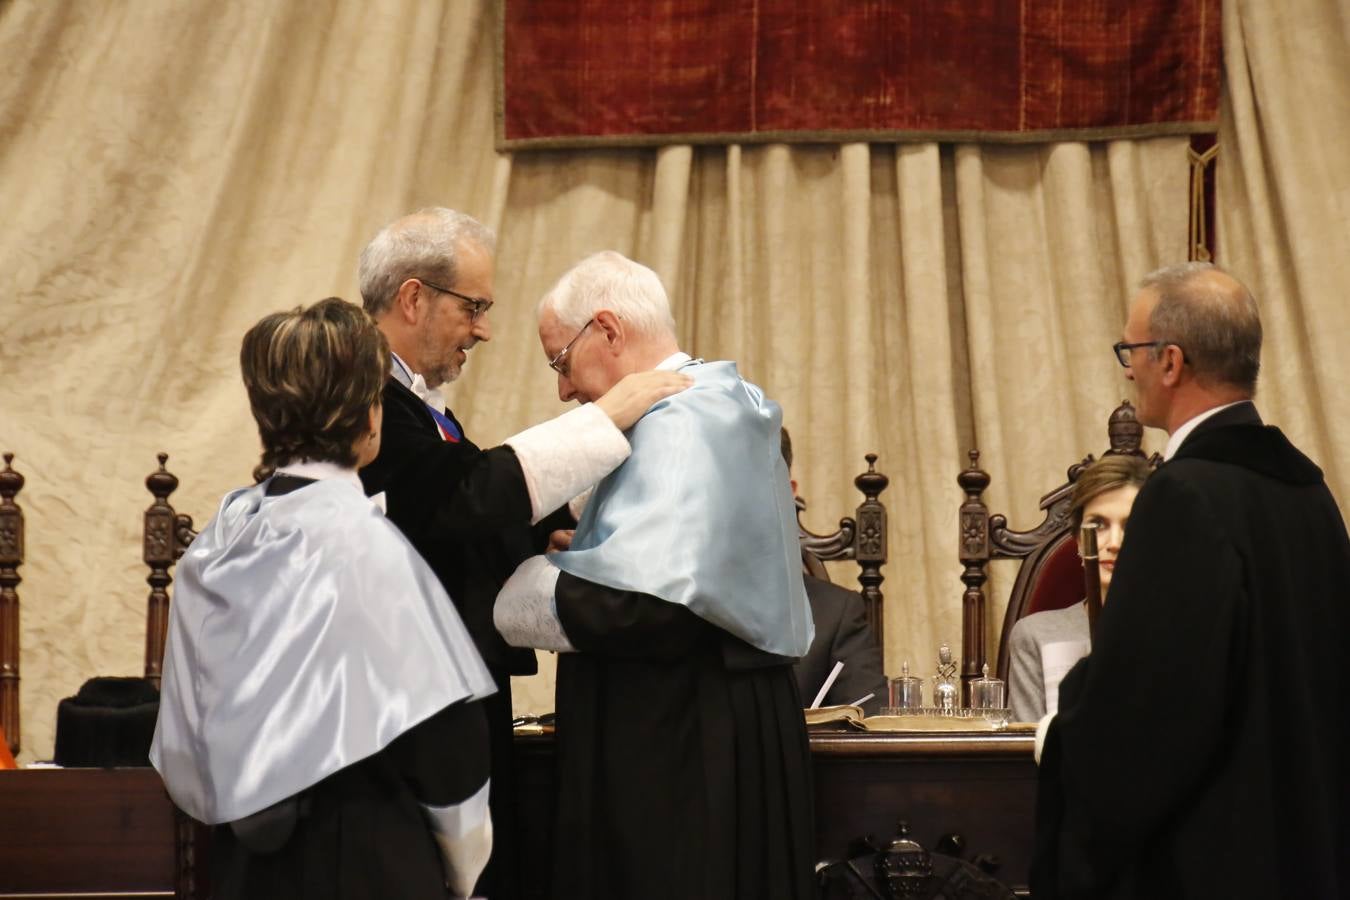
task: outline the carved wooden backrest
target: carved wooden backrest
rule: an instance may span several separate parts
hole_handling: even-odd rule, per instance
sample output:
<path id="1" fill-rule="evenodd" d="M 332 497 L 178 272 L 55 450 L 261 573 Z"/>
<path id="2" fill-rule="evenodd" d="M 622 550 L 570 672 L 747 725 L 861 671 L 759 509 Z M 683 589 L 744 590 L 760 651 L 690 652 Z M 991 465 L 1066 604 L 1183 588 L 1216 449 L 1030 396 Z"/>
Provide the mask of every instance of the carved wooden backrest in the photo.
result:
<path id="1" fill-rule="evenodd" d="M 191 516 L 177 513 L 168 500 L 179 484 L 179 480 L 164 467 L 169 455 L 160 451 L 158 469 L 147 476 L 146 485 L 155 499 L 144 514 L 143 558 L 150 570 L 147 580 L 151 587 L 147 609 L 145 657 L 145 678 L 159 687 L 168 621 L 169 602 L 168 587 L 172 581 L 169 571 L 196 536 Z"/>
<path id="2" fill-rule="evenodd" d="M 880 645 L 884 647 L 881 583 L 884 579 L 880 571 L 886 561 L 888 533 L 886 506 L 877 498 L 888 486 L 889 478 L 875 470 L 876 454 L 865 454 L 868 469 L 853 480 L 865 497 L 856 510 L 856 517 L 842 517 L 837 531 L 823 535 L 811 532 L 800 522 L 800 514 L 806 507 L 805 501 L 797 499 L 799 535 L 804 566 L 809 574 L 829 581 L 824 561 L 851 559 L 860 566 L 859 580 L 866 605 L 868 620 Z"/>
<path id="3" fill-rule="evenodd" d="M 24 516 L 15 499 L 24 484 L 25 478 L 11 467 L 14 453 L 6 452 L 3 456 L 5 467 L 0 472 L 0 725 L 11 753 L 17 755 L 20 748 L 20 723 L 19 602 L 17 586 L 22 580 L 16 569 L 25 561 Z"/>
<path id="4" fill-rule="evenodd" d="M 1081 574 L 1075 583 L 1073 573 L 1082 570 L 1069 561 L 1078 559 L 1070 534 L 1070 509 L 1074 485 L 1082 471 L 1095 460 L 1091 454 L 1067 468 L 1066 481 L 1040 498 L 1041 522 L 1026 532 L 1009 528 L 1007 515 L 990 513 L 982 497 L 992 478 L 979 465 L 979 451 L 970 450 L 970 464 L 956 479 L 966 496 L 959 510 L 961 581 L 966 585 L 962 601 L 963 640 L 961 669 L 963 685 L 980 676 L 986 661 L 986 598 L 983 587 L 988 577 L 987 565 L 994 559 L 1013 559 L 1021 562 L 1010 596 L 1001 631 L 999 653 L 995 669 L 999 678 L 1008 678 L 1008 638 L 1015 622 L 1030 612 L 1070 605 L 1082 596 Z M 1126 454 L 1144 456 L 1141 446 L 1143 431 L 1131 403 L 1124 401 L 1108 418 L 1109 449 L 1102 455 Z M 1070 592 L 1059 598 L 1045 596 L 1060 591 Z"/>

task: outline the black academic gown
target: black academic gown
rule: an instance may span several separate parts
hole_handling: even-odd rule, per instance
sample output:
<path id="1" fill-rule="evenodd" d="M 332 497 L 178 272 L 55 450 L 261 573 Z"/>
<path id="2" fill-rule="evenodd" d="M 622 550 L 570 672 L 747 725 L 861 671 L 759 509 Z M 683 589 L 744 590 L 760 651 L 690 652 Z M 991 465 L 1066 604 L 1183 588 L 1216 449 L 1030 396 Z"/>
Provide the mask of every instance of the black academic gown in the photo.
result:
<path id="1" fill-rule="evenodd" d="M 488 777 L 488 735 L 482 700 L 455 703 L 400 735 L 383 750 L 334 773 L 298 796 L 302 812 L 292 834 L 278 851 L 262 854 L 249 851 L 227 825 L 214 827 L 210 851 L 212 896 L 218 900 L 382 900 L 394 897 L 410 900 L 446 900 L 445 875 L 440 853 L 420 807 L 458 804 L 480 790 Z M 269 486 L 269 493 L 284 493 L 303 486 L 309 480 L 277 475 Z"/>
<path id="2" fill-rule="evenodd" d="M 559 654 L 557 677 L 557 740 L 559 793 L 554 848 L 552 897 L 594 900 L 805 900 L 813 896 L 814 831 L 809 747 L 790 659 L 765 654 L 709 624 L 684 607 L 647 595 L 608 588 L 562 573 L 555 589 L 557 613 L 577 653 Z"/>
<path id="3" fill-rule="evenodd" d="M 1350 539 L 1320 470 L 1274 428 L 1263 426 L 1250 403 L 1221 412 L 1200 425 L 1146 484 L 1136 499 L 1092 652 L 1067 675 L 1060 686 L 1059 713 L 1048 731 L 1041 764 L 1033 895 L 1039 898 L 1350 898 L 1350 776 L 1341 755 L 1350 743 L 1350 718 L 1343 699 L 1345 635 L 1350 628 Z"/>
<path id="4" fill-rule="evenodd" d="M 333 774 L 301 794 L 302 813 L 294 832 L 280 851 L 264 854 L 251 853 L 225 824 L 214 829 L 210 849 L 212 896 L 219 900 L 444 900 L 448 896 L 442 858 L 420 806 L 444 806 L 462 802 L 481 789 L 488 776 L 488 737 L 482 701 L 455 704 L 405 733 L 381 752 Z"/>
<path id="5" fill-rule="evenodd" d="M 815 635 L 806 655 L 797 662 L 794 669 L 799 691 L 803 700 L 810 704 L 837 662 L 846 663 L 821 705 L 832 705 L 850 703 L 870 693 L 873 697 L 862 705 L 867 715 L 876 715 L 887 699 L 887 688 L 880 649 L 873 631 L 867 622 L 865 601 L 860 593 L 805 574 L 804 582 L 815 626 Z"/>
<path id="6" fill-rule="evenodd" d="M 531 528 L 532 510 L 526 483 L 514 450 L 504 446 L 482 451 L 465 436 L 457 443 L 444 441 L 426 404 L 392 376 L 383 390 L 383 427 L 379 457 L 359 472 L 368 495 L 385 492 L 388 518 L 402 531 L 434 571 L 454 603 L 496 683 L 499 692 L 484 701 L 492 742 L 491 808 L 494 821 L 494 852 L 478 891 L 494 900 L 509 900 L 520 894 L 516 875 L 519 866 L 512 754 L 510 675 L 530 675 L 538 670 L 533 650 L 509 647 L 493 626 L 492 607 L 501 586 L 521 561 L 545 549 L 550 530 L 574 527 L 574 519 L 563 509 Z"/>

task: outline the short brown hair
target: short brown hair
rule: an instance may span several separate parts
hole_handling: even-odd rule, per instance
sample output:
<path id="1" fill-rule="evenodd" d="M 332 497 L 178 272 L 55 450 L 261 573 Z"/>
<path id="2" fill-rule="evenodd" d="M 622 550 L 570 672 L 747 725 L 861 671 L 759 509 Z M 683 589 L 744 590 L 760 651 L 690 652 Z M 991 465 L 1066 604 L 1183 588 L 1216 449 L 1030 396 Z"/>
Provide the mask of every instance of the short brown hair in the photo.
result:
<path id="1" fill-rule="evenodd" d="M 1075 483 L 1070 506 L 1071 525 L 1075 534 L 1081 526 L 1086 505 L 1101 495 L 1120 488 L 1130 486 L 1141 488 L 1152 472 L 1150 465 L 1143 457 L 1130 454 L 1110 454 L 1089 465 L 1079 476 Z"/>
<path id="2" fill-rule="evenodd" d="M 368 413 L 379 402 L 390 364 L 388 342 L 363 309 L 332 296 L 310 306 L 267 315 L 246 333 L 240 350 L 240 364 L 251 407 L 263 445 L 262 466 L 273 468 L 300 460 L 325 461 L 353 467 L 357 460 L 354 444 L 369 427 Z"/>

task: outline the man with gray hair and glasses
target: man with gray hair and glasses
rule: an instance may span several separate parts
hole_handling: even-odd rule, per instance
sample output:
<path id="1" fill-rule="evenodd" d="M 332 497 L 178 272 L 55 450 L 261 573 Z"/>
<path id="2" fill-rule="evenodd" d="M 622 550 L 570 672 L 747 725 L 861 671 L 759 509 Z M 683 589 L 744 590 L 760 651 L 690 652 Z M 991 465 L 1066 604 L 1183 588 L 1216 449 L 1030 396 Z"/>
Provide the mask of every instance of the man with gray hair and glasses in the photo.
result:
<path id="1" fill-rule="evenodd" d="M 492 337 L 494 234 L 469 216 L 446 208 L 427 208 L 398 219 L 381 229 L 360 254 L 359 280 L 365 308 L 386 337 L 391 351 L 391 371 L 382 393 L 383 435 L 379 456 L 360 472 L 367 494 L 385 493 L 388 515 L 430 565 L 455 604 L 499 691 L 485 701 L 492 747 L 491 809 L 497 843 L 478 893 L 500 900 L 518 895 L 511 747 L 511 675 L 531 674 L 537 669 L 533 652 L 509 647 L 492 627 L 492 604 L 499 588 L 520 561 L 544 548 L 550 531 L 574 524 L 565 505 L 626 459 L 631 449 L 622 432 L 656 401 L 684 388 L 690 380 L 673 372 L 643 373 L 616 384 L 592 405 L 528 429 L 485 451 L 474 445 L 446 404 L 440 389 L 459 375 L 471 349 Z"/>
<path id="2" fill-rule="evenodd" d="M 1041 897 L 1182 898 L 1350 897 L 1350 777 L 1341 757 L 1350 739 L 1350 717 L 1336 688 L 1344 682 L 1343 645 L 1350 626 L 1350 538 L 1321 471 L 1275 427 L 1264 424 L 1253 405 L 1263 331 L 1255 299 L 1233 276 L 1209 264 L 1193 263 L 1161 269 L 1146 278 L 1133 301 L 1115 356 L 1137 388 L 1139 421 L 1169 431 L 1165 461 L 1138 494 L 1091 650 L 1061 683 L 1058 716 L 1044 720 L 1038 732 L 1040 787 L 1032 895 Z"/>
<path id="3" fill-rule="evenodd" d="M 810 757 L 792 664 L 811 643 L 813 627 L 802 578 L 794 505 L 780 448 L 781 410 L 729 362 L 705 362 L 680 351 L 665 290 L 654 272 L 616 252 L 591 255 L 561 277 L 539 306 L 539 334 L 545 359 L 557 374 L 559 398 L 590 405 L 631 373 L 667 370 L 691 374 L 693 387 L 658 403 L 628 431 L 633 456 L 595 488 L 566 551 L 533 557 L 520 566 L 497 598 L 496 623 L 510 644 L 559 651 L 556 686 L 558 782 L 552 897 L 597 900 L 805 900 L 815 896 Z"/>

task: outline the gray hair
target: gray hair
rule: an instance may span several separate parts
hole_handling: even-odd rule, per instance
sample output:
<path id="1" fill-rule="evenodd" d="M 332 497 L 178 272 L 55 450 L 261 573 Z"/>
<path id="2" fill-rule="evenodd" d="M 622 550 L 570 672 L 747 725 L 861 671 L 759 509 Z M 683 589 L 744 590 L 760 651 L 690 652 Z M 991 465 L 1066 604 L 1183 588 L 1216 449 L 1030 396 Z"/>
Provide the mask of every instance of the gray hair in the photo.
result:
<path id="1" fill-rule="evenodd" d="M 609 309 L 632 326 L 636 332 L 650 336 L 675 335 L 675 326 L 667 294 L 655 272 L 615 251 L 601 251 L 585 258 L 564 274 L 542 299 L 538 307 L 539 314 L 551 309 L 563 325 L 579 329 L 600 310 Z"/>
<path id="2" fill-rule="evenodd" d="M 1190 262 L 1160 269 L 1144 277 L 1140 287 L 1154 290 L 1159 299 L 1150 316 L 1149 325 L 1154 339 L 1178 345 L 1198 377 L 1239 388 L 1254 395 L 1259 372 L 1262 329 L 1256 301 L 1248 289 L 1229 274 L 1211 263 Z M 1162 348 L 1154 348 L 1153 355 L 1157 359 Z"/>
<path id="3" fill-rule="evenodd" d="M 389 223 L 376 234 L 361 252 L 358 275 L 365 310 L 372 316 L 378 316 L 390 308 L 400 286 L 409 278 L 424 278 L 448 287 L 455 286 L 457 274 L 457 255 L 463 242 L 472 242 L 491 253 L 495 248 L 495 235 L 491 230 L 468 215 L 443 207 L 427 207 Z"/>

